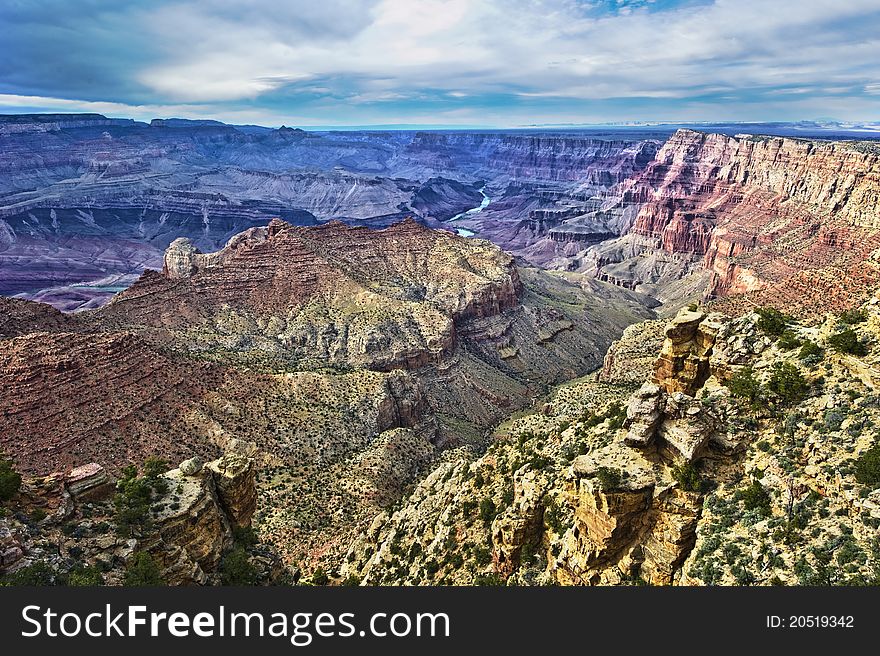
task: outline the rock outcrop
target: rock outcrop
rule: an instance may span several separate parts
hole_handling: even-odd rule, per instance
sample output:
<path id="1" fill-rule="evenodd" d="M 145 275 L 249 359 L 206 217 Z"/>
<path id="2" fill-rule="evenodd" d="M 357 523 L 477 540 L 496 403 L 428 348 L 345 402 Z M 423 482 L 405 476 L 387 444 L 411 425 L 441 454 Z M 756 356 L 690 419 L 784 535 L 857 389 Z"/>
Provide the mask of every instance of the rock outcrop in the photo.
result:
<path id="1" fill-rule="evenodd" d="M 156 500 L 155 530 L 138 543 L 138 549 L 150 552 L 160 564 L 163 580 L 171 585 L 204 584 L 210 581 L 210 575 L 217 571 L 222 557 L 233 544 L 233 528 L 250 527 L 255 508 L 256 492 L 254 459 L 246 454 L 256 452 L 256 447 L 235 443 L 232 451 L 196 470 L 190 460 L 165 475 L 169 490 L 164 497 Z"/>
<path id="2" fill-rule="evenodd" d="M 611 344 L 604 358 L 599 378 L 602 382 L 640 384 L 652 374 L 659 351 L 664 339 L 665 322 L 661 320 L 637 322 L 626 328 L 620 338 Z"/>
<path id="3" fill-rule="evenodd" d="M 625 387 L 585 382 L 571 391 L 564 390 L 538 414 L 521 419 L 509 429 L 515 438 L 496 443 L 485 456 L 468 465 L 446 465 L 427 478 L 403 509 L 381 520 L 363 543 L 357 543 L 348 554 L 348 569 L 368 583 L 387 582 L 395 550 L 413 550 L 422 529 L 432 538 L 403 577 L 409 582 L 438 580 L 430 556 L 436 544 L 469 543 L 492 542 L 491 559 L 474 551 L 470 557 L 478 568 L 492 567 L 490 572 L 469 575 L 441 565 L 442 580 L 478 583 L 495 578 L 517 582 L 603 585 L 642 582 L 664 586 L 678 581 L 696 539 L 703 499 L 699 485 L 679 473 L 693 470 L 715 440 L 729 445 L 717 411 L 694 396 L 714 374 L 709 363 L 719 331 L 727 340 L 726 319 L 685 309 L 665 327 L 666 336 L 650 378 L 623 406 Z M 483 527 L 470 515 L 478 500 Z M 602 400 L 612 389 L 618 395 L 614 401 Z"/>
<path id="4" fill-rule="evenodd" d="M 201 255 L 187 240 L 179 239 L 167 250 L 163 275 L 149 274 L 119 296 L 102 312 L 105 316 L 135 324 L 177 329 L 188 326 L 225 335 L 271 340 L 297 356 L 384 370 L 418 367 L 450 353 L 456 338 L 456 326 L 467 320 L 490 318 L 518 306 L 522 287 L 511 257 L 487 244 L 428 229 L 410 220 L 379 231 L 349 228 L 339 222 L 316 228 L 299 228 L 275 220 L 266 228 L 256 228 L 232 239 L 226 248 L 216 253 Z"/>
<path id="5" fill-rule="evenodd" d="M 148 515 L 134 538 L 116 534 L 112 488 L 97 495 L 99 488 L 107 488 L 111 482 L 106 470 L 96 462 L 74 468 L 67 476 L 56 475 L 40 478 L 26 477 L 18 503 L 20 511 L 30 509 L 31 517 L 44 517 L 26 529 L 21 524 L 21 511 L 15 517 L 0 520 L 0 574 L 14 573 L 37 562 L 47 565 L 59 578 L 86 566 L 103 568 L 106 584 L 122 583 L 124 565 L 135 553 L 148 552 L 159 569 L 161 582 L 170 585 L 217 583 L 219 563 L 233 545 L 234 529 L 250 526 L 255 508 L 256 487 L 255 478 L 254 445 L 232 444 L 234 450 L 204 466 L 193 458 L 161 476 L 165 491 L 154 495 Z"/>

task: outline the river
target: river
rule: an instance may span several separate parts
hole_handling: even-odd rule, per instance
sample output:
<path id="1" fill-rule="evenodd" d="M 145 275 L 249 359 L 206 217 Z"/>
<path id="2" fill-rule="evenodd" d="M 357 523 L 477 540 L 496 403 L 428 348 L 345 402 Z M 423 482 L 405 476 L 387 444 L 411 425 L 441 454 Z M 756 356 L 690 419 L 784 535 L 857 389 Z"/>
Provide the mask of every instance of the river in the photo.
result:
<path id="1" fill-rule="evenodd" d="M 482 196 L 482 199 L 480 205 L 458 214 L 451 218 L 449 222 L 453 222 L 471 218 L 482 211 L 491 203 L 491 199 L 485 194 L 485 186 L 479 190 Z M 473 237 L 477 234 L 474 231 L 463 228 L 455 228 L 455 230 L 460 236 L 467 237 Z"/>

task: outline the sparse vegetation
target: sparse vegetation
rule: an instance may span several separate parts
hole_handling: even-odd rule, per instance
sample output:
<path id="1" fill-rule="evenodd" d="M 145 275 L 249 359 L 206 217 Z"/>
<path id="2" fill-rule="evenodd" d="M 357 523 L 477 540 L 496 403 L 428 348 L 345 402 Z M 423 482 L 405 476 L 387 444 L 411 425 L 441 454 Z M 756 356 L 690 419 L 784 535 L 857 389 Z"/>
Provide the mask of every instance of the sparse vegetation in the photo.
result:
<path id="1" fill-rule="evenodd" d="M 15 470 L 13 461 L 5 456 L 4 454 L 0 453 L 0 502 L 5 502 L 11 500 L 18 492 L 21 486 L 22 478 L 20 474 Z"/>
<path id="2" fill-rule="evenodd" d="M 760 316 L 757 324 L 760 329 L 770 335 L 777 336 L 781 336 L 785 331 L 792 318 L 771 307 L 757 308 L 756 313 Z"/>
<path id="3" fill-rule="evenodd" d="M 828 345 L 837 351 L 843 353 L 861 357 L 867 355 L 868 351 L 867 344 L 859 338 L 855 331 L 849 328 L 828 338 Z"/>
<path id="4" fill-rule="evenodd" d="M 161 573 L 158 565 L 150 553 L 143 551 L 134 554 L 129 561 L 124 576 L 124 585 L 130 587 L 141 587 L 162 585 Z"/>
<path id="5" fill-rule="evenodd" d="M 68 577 L 68 585 L 74 587 L 81 587 L 100 586 L 104 584 L 104 579 L 100 570 L 95 567 L 85 566 L 81 566 L 71 571 Z"/>

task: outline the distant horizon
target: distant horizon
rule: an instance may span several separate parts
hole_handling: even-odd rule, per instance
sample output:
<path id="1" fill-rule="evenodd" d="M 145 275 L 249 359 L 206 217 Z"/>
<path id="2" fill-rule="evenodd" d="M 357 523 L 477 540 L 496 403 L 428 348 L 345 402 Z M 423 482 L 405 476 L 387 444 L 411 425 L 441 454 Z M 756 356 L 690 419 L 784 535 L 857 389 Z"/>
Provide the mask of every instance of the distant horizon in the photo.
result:
<path id="1" fill-rule="evenodd" d="M 610 121 L 597 123 L 549 123 L 510 125 L 484 124 L 467 125 L 426 123 L 418 124 L 401 124 L 301 125 L 291 123 L 265 124 L 228 122 L 214 116 L 157 116 L 147 119 L 89 111 L 8 111 L 0 113 L 0 117 L 33 116 L 100 116 L 109 120 L 128 120 L 138 123 L 148 124 L 155 120 L 175 120 L 199 122 L 210 122 L 235 127 L 252 127 L 272 130 L 283 128 L 300 129 L 306 131 L 370 131 L 374 130 L 397 131 L 431 130 L 454 131 L 487 130 L 554 130 L 666 128 L 698 126 L 751 126 L 808 126 L 815 131 L 841 129 L 867 133 L 880 132 L 880 121 L 863 122 L 838 120 L 833 118 L 806 118 L 792 121 L 772 120 L 649 120 Z"/>
<path id="2" fill-rule="evenodd" d="M 229 124 L 296 125 L 325 129 L 396 126 L 472 129 L 661 122 L 793 122 L 802 117 L 836 116 L 841 122 L 862 123 L 880 120 L 880 39 L 880 4 L 875 0 L 799 0 L 797 4 L 757 0 L 327 0 L 322 1 L 226 0 L 92 0 L 88 3 L 22 2 L 0 4 L 4 37 L 0 46 L 0 111 L 29 112 L 75 111 L 127 116 L 140 120 L 156 116 L 213 117 Z"/>

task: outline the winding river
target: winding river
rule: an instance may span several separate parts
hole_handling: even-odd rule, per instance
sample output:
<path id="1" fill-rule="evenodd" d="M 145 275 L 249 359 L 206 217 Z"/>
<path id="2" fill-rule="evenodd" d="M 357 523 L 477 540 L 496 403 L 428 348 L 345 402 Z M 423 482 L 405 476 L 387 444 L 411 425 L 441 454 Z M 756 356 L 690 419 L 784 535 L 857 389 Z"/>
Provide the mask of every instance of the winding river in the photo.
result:
<path id="1" fill-rule="evenodd" d="M 479 190 L 482 196 L 481 202 L 479 206 L 470 209 L 456 215 L 449 220 L 452 222 L 471 218 L 482 211 L 491 203 L 491 199 L 485 194 L 485 186 Z M 455 230 L 460 236 L 467 237 L 473 237 L 477 234 L 474 231 L 463 228 L 455 228 Z"/>

